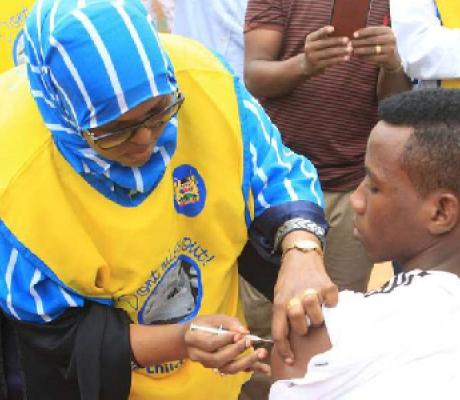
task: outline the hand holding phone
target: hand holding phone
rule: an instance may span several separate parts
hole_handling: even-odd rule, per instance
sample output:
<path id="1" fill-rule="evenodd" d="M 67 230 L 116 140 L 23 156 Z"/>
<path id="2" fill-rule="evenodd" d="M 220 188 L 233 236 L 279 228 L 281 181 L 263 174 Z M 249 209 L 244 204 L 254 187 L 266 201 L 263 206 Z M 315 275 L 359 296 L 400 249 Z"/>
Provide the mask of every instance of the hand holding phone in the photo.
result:
<path id="1" fill-rule="evenodd" d="M 331 37 L 335 29 L 331 26 L 325 26 L 307 35 L 305 42 L 304 51 L 303 66 L 304 74 L 309 77 L 317 75 L 323 72 L 327 68 L 341 63 L 346 62 L 350 59 L 352 52 L 352 48 L 350 39 L 343 37 Z"/>

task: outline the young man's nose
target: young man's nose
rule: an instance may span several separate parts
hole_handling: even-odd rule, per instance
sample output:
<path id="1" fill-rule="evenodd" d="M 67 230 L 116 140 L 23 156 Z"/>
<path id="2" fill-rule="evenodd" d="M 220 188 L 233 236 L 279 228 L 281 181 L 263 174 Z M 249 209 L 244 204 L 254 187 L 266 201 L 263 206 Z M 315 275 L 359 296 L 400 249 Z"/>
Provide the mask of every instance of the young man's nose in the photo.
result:
<path id="1" fill-rule="evenodd" d="M 355 213 L 359 214 L 364 212 L 365 208 L 365 199 L 363 189 L 364 191 L 364 185 L 362 181 L 359 186 L 356 189 L 351 195 L 350 198 L 350 202 L 351 206 L 355 212 Z"/>

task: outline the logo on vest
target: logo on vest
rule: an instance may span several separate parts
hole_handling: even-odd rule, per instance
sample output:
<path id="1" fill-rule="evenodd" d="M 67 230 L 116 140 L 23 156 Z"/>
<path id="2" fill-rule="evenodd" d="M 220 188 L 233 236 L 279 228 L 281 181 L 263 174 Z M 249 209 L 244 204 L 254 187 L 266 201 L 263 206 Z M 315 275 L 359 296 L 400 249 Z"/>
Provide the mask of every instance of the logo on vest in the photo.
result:
<path id="1" fill-rule="evenodd" d="M 141 324 L 151 325 L 181 323 L 195 317 L 201 305 L 202 291 L 201 273 L 199 268 L 195 261 L 185 255 L 181 255 L 164 273 L 158 280 L 147 298 L 138 315 L 138 319 Z"/>
<path id="2" fill-rule="evenodd" d="M 203 210 L 206 199 L 206 189 L 204 181 L 196 169 L 189 165 L 183 165 L 176 168 L 173 173 L 174 193 L 174 205 L 177 212 L 190 217 L 195 217 Z"/>
<path id="3" fill-rule="evenodd" d="M 157 282 L 138 314 L 138 319 L 141 324 L 154 325 L 159 325 L 181 323 L 194 318 L 198 313 L 201 306 L 202 294 L 202 286 L 201 273 L 199 268 L 195 261 L 185 255 L 181 255 L 165 272 Z M 148 375 L 155 377 L 159 377 L 172 374 L 183 366 L 183 360 L 177 360 L 177 361 L 149 366 L 145 371 Z"/>

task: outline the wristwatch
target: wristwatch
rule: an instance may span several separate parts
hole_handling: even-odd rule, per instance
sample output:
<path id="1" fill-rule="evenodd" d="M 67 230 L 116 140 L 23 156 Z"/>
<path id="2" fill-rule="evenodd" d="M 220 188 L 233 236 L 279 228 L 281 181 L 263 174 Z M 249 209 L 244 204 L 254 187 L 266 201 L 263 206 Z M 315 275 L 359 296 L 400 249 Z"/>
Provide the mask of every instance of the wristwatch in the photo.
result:
<path id="1" fill-rule="evenodd" d="M 274 254 L 278 251 L 283 240 L 286 235 L 292 232 L 300 230 L 312 233 L 319 239 L 324 249 L 325 245 L 325 241 L 326 229 L 322 226 L 311 220 L 302 218 L 294 218 L 284 222 L 278 229 L 275 235 L 274 239 L 274 243 L 272 253 Z"/>
<path id="2" fill-rule="evenodd" d="M 299 240 L 295 241 L 291 244 L 283 251 L 281 260 L 289 251 L 293 250 L 297 250 L 301 252 L 306 253 L 313 251 L 320 255 L 323 259 L 323 252 L 321 248 L 321 245 L 314 241 L 310 240 Z"/>

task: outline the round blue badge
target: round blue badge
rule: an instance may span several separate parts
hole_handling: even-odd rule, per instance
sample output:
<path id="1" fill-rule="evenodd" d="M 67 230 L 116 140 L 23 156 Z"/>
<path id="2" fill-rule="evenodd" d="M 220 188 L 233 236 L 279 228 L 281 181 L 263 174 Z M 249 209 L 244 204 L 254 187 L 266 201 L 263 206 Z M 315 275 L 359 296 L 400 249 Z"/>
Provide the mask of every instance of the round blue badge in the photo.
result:
<path id="1" fill-rule="evenodd" d="M 174 205 L 177 212 L 190 217 L 195 217 L 203 210 L 206 199 L 206 188 L 203 179 L 195 168 L 190 165 L 185 164 L 176 168 L 173 173 L 174 195 Z"/>

